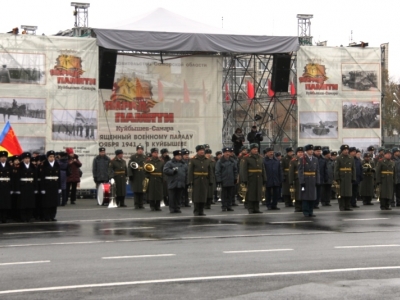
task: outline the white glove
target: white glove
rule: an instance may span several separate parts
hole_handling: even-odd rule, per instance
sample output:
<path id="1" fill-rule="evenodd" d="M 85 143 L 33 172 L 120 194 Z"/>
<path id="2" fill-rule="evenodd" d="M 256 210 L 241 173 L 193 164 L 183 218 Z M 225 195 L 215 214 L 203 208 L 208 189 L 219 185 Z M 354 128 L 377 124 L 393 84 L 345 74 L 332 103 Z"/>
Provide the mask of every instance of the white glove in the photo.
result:
<path id="1" fill-rule="evenodd" d="M 11 195 L 15 192 L 12 191 L 10 191 L 10 195 Z"/>
<path id="2" fill-rule="evenodd" d="M 115 184 L 115 182 L 114 178 L 111 178 L 110 180 L 110 184 L 113 185 Z"/>
<path id="3" fill-rule="evenodd" d="M 36 190 L 35 189 L 34 194 L 37 194 L 39 192 Z"/>
<path id="4" fill-rule="evenodd" d="M 20 194 L 20 191 L 15 191 L 15 194 Z"/>
<path id="5" fill-rule="evenodd" d="M 129 184 L 129 178 L 126 179 L 126 184 Z"/>
<path id="6" fill-rule="evenodd" d="M 41 191 L 42 194 L 46 194 L 46 191 L 44 190 Z M 35 195 L 37 192 L 38 191 L 35 191 Z"/>
<path id="7" fill-rule="evenodd" d="M 59 195 L 62 191 L 60 188 L 58 191 Z"/>

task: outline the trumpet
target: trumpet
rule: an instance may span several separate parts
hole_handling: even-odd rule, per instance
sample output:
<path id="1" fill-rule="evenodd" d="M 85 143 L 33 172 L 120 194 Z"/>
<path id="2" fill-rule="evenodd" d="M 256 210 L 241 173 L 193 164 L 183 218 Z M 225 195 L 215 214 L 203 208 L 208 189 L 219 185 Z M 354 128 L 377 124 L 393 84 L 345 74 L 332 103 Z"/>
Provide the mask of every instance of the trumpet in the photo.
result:
<path id="1" fill-rule="evenodd" d="M 242 183 L 239 186 L 238 195 L 243 198 L 242 202 L 245 202 L 245 198 L 247 193 L 247 188 L 246 184 Z"/>
<path id="2" fill-rule="evenodd" d="M 291 198 L 293 203 L 295 203 L 296 200 L 295 199 L 296 190 L 294 185 L 291 185 L 290 188 L 290 192 Z"/>
<path id="3" fill-rule="evenodd" d="M 144 167 L 143 167 L 145 171 L 151 173 L 155 171 L 155 167 L 154 165 L 150 163 L 148 163 L 144 164 Z"/>
<path id="4" fill-rule="evenodd" d="M 340 186 L 339 182 L 335 181 L 333 181 L 332 186 L 333 187 L 335 188 L 337 195 L 338 199 L 339 199 L 341 198 L 340 193 Z"/>
<path id="5" fill-rule="evenodd" d="M 266 201 L 265 196 L 265 187 L 263 184 L 262 191 L 263 195 L 262 202 L 265 202 Z"/>
<path id="6" fill-rule="evenodd" d="M 216 190 L 217 190 L 218 202 L 222 201 L 221 200 L 221 187 L 218 183 Z"/>
<path id="7" fill-rule="evenodd" d="M 130 165 L 131 168 L 135 170 L 139 168 L 139 167 L 138 163 L 134 162 L 131 162 Z"/>

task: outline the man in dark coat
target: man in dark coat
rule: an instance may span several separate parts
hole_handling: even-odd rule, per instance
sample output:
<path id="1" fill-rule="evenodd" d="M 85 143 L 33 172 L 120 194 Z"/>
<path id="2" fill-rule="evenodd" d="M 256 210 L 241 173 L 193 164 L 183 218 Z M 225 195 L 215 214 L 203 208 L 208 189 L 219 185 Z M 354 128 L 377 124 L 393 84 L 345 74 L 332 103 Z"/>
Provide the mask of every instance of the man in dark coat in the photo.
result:
<path id="1" fill-rule="evenodd" d="M 207 201 L 204 208 L 207 209 L 211 209 L 211 204 L 215 203 L 213 202 L 214 192 L 216 188 L 215 176 L 213 176 L 210 183 L 208 190 L 207 197 Z M 214 159 L 212 156 L 212 151 L 211 149 L 207 149 L 206 148 L 205 153 L 206 158 L 210 160 L 210 165 L 211 171 L 214 175 L 215 173 L 215 166 L 216 164 Z"/>
<path id="2" fill-rule="evenodd" d="M 359 184 L 362 182 L 363 178 L 363 172 L 362 168 L 361 161 L 356 155 L 358 150 L 354 147 L 350 147 L 349 152 L 349 154 L 354 160 L 356 171 L 356 179 L 354 183 L 353 181 L 352 188 L 351 207 L 356 208 L 360 208 L 357 204 L 357 197 L 359 193 Z"/>
<path id="3" fill-rule="evenodd" d="M 282 157 L 281 164 L 283 172 L 283 173 L 282 194 L 285 205 L 285 207 L 293 207 L 292 198 L 291 200 L 290 193 L 289 170 L 290 162 L 292 161 L 294 152 L 292 147 L 288 147 L 290 148 L 286 148 L 286 156 Z"/>
<path id="4" fill-rule="evenodd" d="M 247 207 L 249 214 L 258 213 L 262 213 L 259 209 L 259 204 L 264 196 L 263 193 L 263 187 L 266 184 L 267 178 L 264 165 L 262 156 L 257 152 L 259 151 L 258 144 L 254 143 L 250 145 L 250 152 L 249 156 L 243 158 L 240 167 L 240 175 L 239 175 L 241 182 L 247 187 L 247 191 L 245 199 Z"/>
<path id="5" fill-rule="evenodd" d="M 146 173 L 143 168 L 145 163 L 147 159 L 144 153 L 144 148 L 141 144 L 136 147 L 136 153 L 131 156 L 128 165 L 128 170 L 129 182 L 134 195 L 134 209 L 144 209 L 143 203 L 144 203 L 143 181 L 144 181 L 146 177 Z M 135 166 L 136 163 L 137 167 L 133 168 L 132 166 Z"/>
<path id="6" fill-rule="evenodd" d="M 163 199 L 165 206 L 168 206 L 169 204 L 169 195 L 168 188 L 167 177 L 165 176 L 163 176 Z M 169 153 L 169 152 L 167 148 L 164 148 L 160 150 L 161 155 L 160 158 L 164 163 L 165 164 L 172 159 L 170 158 Z"/>
<path id="7" fill-rule="evenodd" d="M 293 212 L 302 212 L 301 190 L 301 187 L 299 182 L 298 173 L 298 167 L 302 160 L 304 153 L 304 148 L 299 146 L 296 150 L 296 157 L 292 158 L 292 159 L 289 166 L 289 181 L 292 189 L 293 188 L 294 188 L 295 194 L 295 211 Z"/>
<path id="8" fill-rule="evenodd" d="M 329 149 L 324 149 L 322 153 L 324 160 L 325 158 L 326 169 L 327 173 L 326 174 L 326 181 L 322 184 L 321 185 L 321 202 L 322 206 L 331 206 L 330 202 L 331 198 L 331 193 L 332 185 L 334 178 L 334 162 L 331 158 L 331 153 Z"/>
<path id="9" fill-rule="evenodd" d="M 397 182 L 395 182 L 394 190 L 394 194 L 391 200 L 391 207 L 393 207 L 400 206 L 400 184 L 397 184 Z M 392 160 L 395 165 L 395 166 L 400 164 L 400 150 L 398 147 L 394 147 L 393 149 L 392 147 Z"/>
<path id="10" fill-rule="evenodd" d="M 251 131 L 249 132 L 247 136 L 247 140 L 248 140 L 250 144 L 256 143 L 258 145 L 258 149 L 262 149 L 261 148 L 260 142 L 264 140 L 263 139 L 262 133 L 257 131 L 257 126 L 252 126 Z"/>
<path id="11" fill-rule="evenodd" d="M 181 206 L 182 207 L 191 207 L 191 205 L 189 204 L 188 189 L 188 184 L 186 181 L 186 186 L 184 190 L 182 191 Z M 188 149 L 184 148 L 181 150 L 182 154 L 182 160 L 186 165 L 187 169 L 189 164 L 190 159 L 189 156 L 190 152 Z"/>
<path id="12" fill-rule="evenodd" d="M 319 168 L 318 160 L 313 154 L 313 145 L 306 145 L 305 148 L 306 153 L 303 158 L 300 162 L 298 171 L 299 181 L 301 188 L 301 197 L 303 208 L 303 215 L 307 217 L 316 217 L 313 213 L 314 206 L 315 200 L 317 196 L 317 187 L 320 183 Z"/>
<path id="13" fill-rule="evenodd" d="M 375 170 L 372 166 L 373 164 L 372 157 L 370 153 L 364 153 L 364 160 L 362 161 L 363 171 L 363 180 L 360 184 L 360 194 L 362 198 L 363 204 L 364 205 L 373 205 L 372 200 L 374 196 L 375 174 Z M 366 167 L 369 166 L 371 167 Z"/>
<path id="14" fill-rule="evenodd" d="M 105 183 L 109 182 L 108 172 L 108 168 L 111 160 L 106 154 L 106 150 L 104 147 L 100 147 L 99 150 L 99 155 L 96 156 L 93 160 L 92 167 L 92 171 L 93 179 L 96 185 L 96 191 L 101 183 Z"/>
<path id="15" fill-rule="evenodd" d="M 393 189 L 396 175 L 395 172 L 395 164 L 391 160 L 391 150 L 385 150 L 383 160 L 378 163 L 376 169 L 376 183 L 379 187 L 380 192 L 378 196 L 380 203 L 380 210 L 391 210 L 390 203 L 394 193 Z"/>
<path id="16" fill-rule="evenodd" d="M 351 206 L 352 189 L 352 185 L 356 180 L 356 172 L 355 163 L 353 158 L 349 156 L 349 146 L 345 144 L 340 147 L 341 152 L 340 156 L 336 159 L 335 168 L 335 179 L 340 187 L 340 194 L 338 197 L 339 207 L 340 211 L 352 211 Z"/>
<path id="17" fill-rule="evenodd" d="M 167 178 L 169 198 L 169 207 L 170 213 L 181 213 L 180 206 L 180 200 L 182 196 L 182 192 L 186 187 L 187 171 L 187 167 L 186 163 L 182 161 L 182 154 L 181 150 L 173 151 L 173 159 L 168 161 L 164 166 L 163 171 Z"/>
<path id="18" fill-rule="evenodd" d="M 111 185 L 115 185 L 111 189 L 114 189 L 113 193 L 115 194 L 116 198 L 116 204 L 120 207 L 127 207 L 125 204 L 126 189 L 127 167 L 126 162 L 123 158 L 123 151 L 119 149 L 115 151 L 115 158 L 110 161 L 109 167 L 108 171 Z"/>
<path id="19" fill-rule="evenodd" d="M 222 211 L 233 211 L 232 207 L 232 199 L 234 198 L 235 186 L 237 182 L 238 171 L 237 167 L 237 163 L 232 157 L 230 153 L 231 148 L 227 147 L 222 149 L 223 155 L 216 163 L 215 172 L 216 183 L 221 189 Z"/>
<path id="20" fill-rule="evenodd" d="M 207 200 L 209 186 L 212 185 L 215 176 L 212 172 L 211 167 L 211 161 L 205 157 L 205 149 L 204 145 L 197 145 L 196 150 L 197 154 L 190 160 L 188 168 L 188 177 L 187 182 L 192 188 L 192 199 L 194 206 L 194 216 L 205 216 L 204 211 L 204 207 Z"/>
<path id="21" fill-rule="evenodd" d="M 320 146 L 315 146 L 314 149 L 314 155 L 317 159 L 318 161 L 320 178 L 319 182 L 320 182 L 316 188 L 317 194 L 316 200 L 314 204 L 314 209 L 319 209 L 319 204 L 321 201 L 321 196 L 322 186 L 327 180 L 327 170 L 326 161 L 322 155 L 322 147 Z"/>
<path id="22" fill-rule="evenodd" d="M 12 167 L 7 163 L 8 151 L 0 151 L 0 196 L 1 194 L 0 201 L 0 220 L 2 223 L 6 223 L 11 211 L 12 205 L 12 195 L 13 191 L 12 184 L 13 186 L 12 177 Z"/>
<path id="23" fill-rule="evenodd" d="M 16 176 L 15 188 L 14 192 L 17 196 L 17 208 L 19 211 L 19 216 L 22 222 L 28 222 L 32 220 L 33 211 L 35 207 L 35 195 L 38 191 L 37 178 L 37 171 L 34 166 L 30 162 L 31 154 L 28 152 L 26 152 L 21 154 L 22 163 L 19 165 L 18 170 Z"/>
<path id="24" fill-rule="evenodd" d="M 55 217 L 57 212 L 58 200 L 59 195 L 61 192 L 60 167 L 57 161 L 55 161 L 55 151 L 49 151 L 46 153 L 47 159 L 40 167 L 41 187 L 41 195 L 42 193 L 41 201 L 42 217 L 44 221 L 56 221 Z"/>
<path id="25" fill-rule="evenodd" d="M 160 204 L 164 197 L 163 180 L 163 176 L 164 162 L 159 157 L 159 153 L 158 148 L 152 148 L 150 151 L 151 157 L 148 163 L 154 166 L 154 172 L 146 172 L 146 177 L 149 181 L 148 180 L 147 197 L 148 202 L 149 200 L 151 211 L 161 211 Z"/>
<path id="26" fill-rule="evenodd" d="M 264 150 L 265 154 L 264 162 L 263 160 L 267 180 L 265 192 L 266 204 L 268 210 L 279 210 L 277 203 L 280 195 L 279 193 L 281 185 L 283 181 L 283 173 L 281 165 L 274 155 L 274 152 L 272 148 L 267 148 Z"/>

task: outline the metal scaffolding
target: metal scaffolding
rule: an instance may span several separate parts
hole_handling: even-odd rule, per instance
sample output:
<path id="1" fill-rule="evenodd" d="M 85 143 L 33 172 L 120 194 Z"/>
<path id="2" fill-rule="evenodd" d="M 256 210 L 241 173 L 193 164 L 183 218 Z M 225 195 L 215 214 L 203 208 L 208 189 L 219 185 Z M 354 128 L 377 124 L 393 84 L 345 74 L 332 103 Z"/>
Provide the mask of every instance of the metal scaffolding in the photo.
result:
<path id="1" fill-rule="evenodd" d="M 312 45 L 311 26 L 311 20 L 314 16 L 311 14 L 299 14 L 297 15 L 298 23 L 298 34 L 300 45 L 307 45 L 311 46 Z"/>

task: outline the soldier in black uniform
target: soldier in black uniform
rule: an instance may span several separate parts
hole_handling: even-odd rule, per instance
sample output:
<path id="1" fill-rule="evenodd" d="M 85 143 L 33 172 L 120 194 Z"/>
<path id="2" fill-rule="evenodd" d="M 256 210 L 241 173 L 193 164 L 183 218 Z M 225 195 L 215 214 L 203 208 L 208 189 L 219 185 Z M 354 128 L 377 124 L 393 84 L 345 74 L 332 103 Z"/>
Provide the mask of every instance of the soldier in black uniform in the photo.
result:
<path id="1" fill-rule="evenodd" d="M 167 176 L 163 176 L 163 199 L 165 206 L 168 206 L 169 204 L 169 196 L 168 189 Z M 164 163 L 164 166 L 169 160 L 170 162 L 171 158 L 169 155 L 169 152 L 167 148 L 164 148 L 160 150 L 161 155 L 160 158 Z"/>
<path id="2" fill-rule="evenodd" d="M 38 191 L 42 190 L 41 189 L 41 185 L 40 168 L 41 164 L 42 164 L 40 160 L 41 156 L 39 154 L 35 156 L 32 153 L 32 156 L 30 160 L 30 163 L 35 167 L 37 174 L 37 183 Z M 42 195 L 39 191 L 35 196 L 35 208 L 33 211 L 33 216 L 35 220 L 41 220 L 42 218 L 42 211 L 41 207 L 42 203 Z"/>
<path id="3" fill-rule="evenodd" d="M 55 159 L 55 152 L 51 150 L 46 153 L 47 159 L 40 167 L 41 188 L 42 200 L 41 198 L 42 217 L 44 221 L 56 221 L 57 208 L 58 202 L 58 196 L 61 192 L 60 167 L 58 163 Z"/>
<path id="4" fill-rule="evenodd" d="M 143 182 L 146 177 L 145 171 L 144 171 L 143 167 L 145 163 L 147 158 L 144 154 L 144 149 L 142 145 L 138 145 L 136 148 L 136 153 L 131 156 L 128 165 L 128 173 L 130 185 L 132 190 L 134 194 L 134 209 L 144 209 L 143 205 L 144 201 Z M 135 163 L 138 165 L 136 169 L 133 169 L 131 164 Z"/>
<path id="5" fill-rule="evenodd" d="M 8 151 L 0 151 L 0 196 L 1 194 L 0 201 L 0 220 L 2 223 L 6 223 L 8 218 L 9 218 L 12 206 L 12 195 L 13 191 L 12 186 L 13 182 L 12 181 L 12 167 L 7 163 Z"/>

